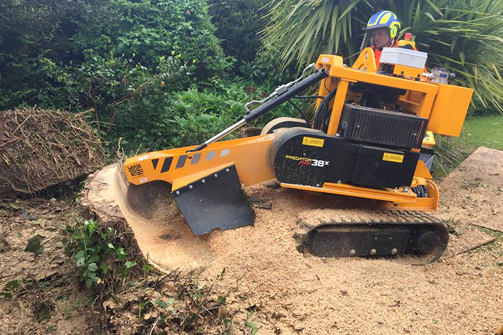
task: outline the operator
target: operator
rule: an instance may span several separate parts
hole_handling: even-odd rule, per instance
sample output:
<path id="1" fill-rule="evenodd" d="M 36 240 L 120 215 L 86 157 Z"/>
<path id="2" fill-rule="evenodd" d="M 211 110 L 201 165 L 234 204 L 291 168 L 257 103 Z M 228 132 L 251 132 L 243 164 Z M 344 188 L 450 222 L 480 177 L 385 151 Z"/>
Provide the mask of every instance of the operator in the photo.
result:
<path id="1" fill-rule="evenodd" d="M 390 11 L 384 10 L 373 15 L 368 22 L 366 28 L 366 32 L 362 46 L 367 46 L 370 38 L 371 46 L 374 50 L 376 65 L 379 65 L 382 49 L 385 47 L 396 47 L 398 34 L 401 28 L 400 22 L 395 14 Z"/>

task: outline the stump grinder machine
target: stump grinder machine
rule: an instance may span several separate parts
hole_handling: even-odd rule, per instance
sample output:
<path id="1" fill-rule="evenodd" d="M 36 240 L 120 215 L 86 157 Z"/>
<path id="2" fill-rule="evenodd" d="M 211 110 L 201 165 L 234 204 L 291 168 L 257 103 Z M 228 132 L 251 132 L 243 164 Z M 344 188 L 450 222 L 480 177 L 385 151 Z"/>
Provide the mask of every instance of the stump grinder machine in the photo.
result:
<path id="1" fill-rule="evenodd" d="M 160 197 L 172 197 L 192 232 L 197 235 L 208 234 L 214 229 L 226 230 L 254 224 L 255 213 L 242 187 L 276 179 L 280 187 L 309 192 L 316 192 L 358 198 L 380 205 L 374 211 L 362 210 L 360 214 L 336 218 L 313 227 L 300 227 L 296 234 L 299 250 L 323 257 L 364 256 L 425 255 L 437 260 L 448 244 L 448 232 L 442 222 L 431 214 L 438 208 L 439 193 L 430 173 L 435 141 L 434 134 L 456 136 L 460 134 L 472 94 L 471 89 L 448 84 L 455 75 L 442 68 L 435 68 L 429 73 L 425 71 L 426 53 L 405 48 L 384 48 L 377 66 L 372 48 L 365 48 L 352 67 L 343 64 L 342 56 L 320 55 L 316 63 L 306 68 L 299 79 L 279 87 L 266 100 L 253 102 L 257 107 L 251 111 L 245 106 L 246 113 L 241 120 L 200 145 L 146 153 L 127 159 L 122 167 L 128 182 L 127 200 L 131 208 L 148 216 L 149 206 Z M 264 115 L 279 105 L 298 97 L 315 99 L 316 107 L 313 119 L 303 118 L 278 118 L 269 122 L 258 136 L 219 141 L 228 134 Z M 302 92 L 316 84 L 320 86 L 317 95 L 298 96 Z"/>

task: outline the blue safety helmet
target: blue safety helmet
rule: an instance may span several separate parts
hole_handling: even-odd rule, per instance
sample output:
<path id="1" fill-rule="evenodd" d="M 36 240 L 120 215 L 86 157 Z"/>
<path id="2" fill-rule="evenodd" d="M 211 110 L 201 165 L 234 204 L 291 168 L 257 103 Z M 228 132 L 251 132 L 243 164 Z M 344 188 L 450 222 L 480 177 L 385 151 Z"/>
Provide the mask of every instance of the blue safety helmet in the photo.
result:
<path id="1" fill-rule="evenodd" d="M 396 15 L 392 12 L 387 10 L 383 10 L 373 15 L 369 20 L 366 27 L 366 31 L 368 32 L 375 29 L 382 28 L 389 28 L 389 33 L 390 39 L 395 39 L 397 36 L 401 28 L 401 24 Z"/>

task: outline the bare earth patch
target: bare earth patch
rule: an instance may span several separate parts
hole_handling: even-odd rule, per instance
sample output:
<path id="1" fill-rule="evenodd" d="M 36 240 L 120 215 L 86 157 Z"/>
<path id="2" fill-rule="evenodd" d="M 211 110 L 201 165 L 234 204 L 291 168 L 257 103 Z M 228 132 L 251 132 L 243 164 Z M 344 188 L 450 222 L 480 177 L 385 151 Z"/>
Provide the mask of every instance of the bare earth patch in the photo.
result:
<path id="1" fill-rule="evenodd" d="M 257 218 L 255 226 L 225 231 L 215 231 L 203 237 L 194 237 L 180 217 L 164 222 L 155 222 L 143 219 L 127 211 L 120 199 L 99 199 L 100 204 L 110 200 L 112 207 L 120 206 L 137 238 L 140 248 L 153 263 L 168 270 L 179 268 L 186 273 L 195 273 L 198 281 L 212 285 L 220 292 L 229 292 L 226 300 L 233 322 L 234 333 L 251 332 L 256 325 L 259 334 L 485 334 L 494 333 L 501 323 L 501 302 L 503 298 L 503 250 L 501 234 L 482 231 L 475 224 L 499 228 L 503 206 L 503 152 L 480 148 L 439 185 L 441 192 L 441 208 L 438 214 L 449 224 L 452 233 L 450 243 L 445 255 L 440 261 L 426 266 L 412 266 L 394 260 L 378 259 L 325 259 L 297 253 L 293 232 L 298 215 L 310 210 L 321 210 L 343 205 L 343 198 L 315 195 L 284 189 L 274 189 L 264 184 L 247 189 L 247 193 L 255 199 Z M 498 239 L 486 247 L 476 248 L 494 239 Z M 109 176 L 115 174 L 110 170 L 104 170 Z M 113 194 L 113 189 L 108 189 L 104 194 Z"/>
<path id="2" fill-rule="evenodd" d="M 86 295 L 80 290 L 76 281 L 74 265 L 66 262 L 62 240 L 62 234 L 67 224 L 73 224 L 77 213 L 74 205 L 61 201 L 38 199 L 27 200 L 0 205 L 0 334 L 90 334 L 95 329 Z M 25 250 L 32 239 L 31 251 Z"/>

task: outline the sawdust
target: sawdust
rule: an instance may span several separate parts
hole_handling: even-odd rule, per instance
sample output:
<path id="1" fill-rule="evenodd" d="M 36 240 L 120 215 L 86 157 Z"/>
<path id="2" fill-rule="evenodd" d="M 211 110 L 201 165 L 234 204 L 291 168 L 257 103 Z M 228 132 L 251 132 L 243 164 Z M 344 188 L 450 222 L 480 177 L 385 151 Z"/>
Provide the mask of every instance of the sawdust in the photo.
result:
<path id="1" fill-rule="evenodd" d="M 180 216 L 168 223 L 156 223 L 133 215 L 118 198 L 119 204 L 136 236 L 141 249 L 159 267 L 171 269 L 178 268 L 197 274 L 199 280 L 231 291 L 226 302 L 233 313 L 233 322 L 238 329 L 245 329 L 252 324 L 257 326 L 260 334 L 398 334 L 487 334 L 495 331 L 501 321 L 501 302 L 503 298 L 502 269 L 503 248 L 500 241 L 483 251 L 463 252 L 476 241 L 487 238 L 486 234 L 471 234 L 477 229 L 471 225 L 485 219 L 489 222 L 496 222 L 497 215 L 503 207 L 503 163 L 501 152 L 481 148 L 440 184 L 442 197 L 440 215 L 447 220 L 454 233 L 447 251 L 448 256 L 431 265 L 417 267 L 386 259 L 325 259 L 299 253 L 293 234 L 298 216 L 305 212 L 347 205 L 347 199 L 334 196 L 307 194 L 299 191 L 273 188 L 266 184 L 250 187 L 245 191 L 261 204 L 272 204 L 272 209 L 255 208 L 257 216 L 255 225 L 227 231 L 215 231 L 203 237 L 194 237 Z M 113 174 L 114 167 L 108 167 L 107 174 Z"/>
<path id="2" fill-rule="evenodd" d="M 237 230 L 232 232 L 232 238 L 225 239 L 226 232 L 219 232 L 214 240 L 214 249 L 225 249 L 227 255 L 220 261 L 209 266 L 205 274 L 216 275 L 222 266 L 226 268 L 225 285 L 236 286 L 235 305 L 249 310 L 255 304 L 255 321 L 263 334 L 281 333 L 330 334 L 336 333 L 347 334 L 358 332 L 366 334 L 386 334 L 401 333 L 424 334 L 455 333 L 459 334 L 474 333 L 482 334 L 487 330 L 488 320 L 496 327 L 500 317 L 498 303 L 503 297 L 501 281 L 497 278 L 502 274 L 501 268 L 494 266 L 481 273 L 477 268 L 482 266 L 478 261 L 472 262 L 462 258 L 421 267 L 414 267 L 382 259 L 322 259 L 296 252 L 296 245 L 291 237 L 292 214 L 314 205 L 329 202 L 324 196 L 315 197 L 305 196 L 289 190 L 271 190 L 262 188 L 256 191 L 263 197 L 275 198 L 274 209 L 270 211 L 257 209 L 257 219 L 253 238 L 237 234 Z M 452 241 L 451 248 L 457 244 Z"/>

